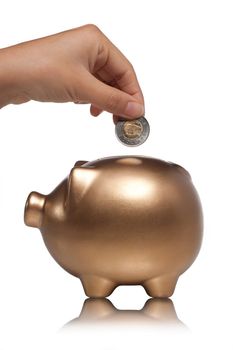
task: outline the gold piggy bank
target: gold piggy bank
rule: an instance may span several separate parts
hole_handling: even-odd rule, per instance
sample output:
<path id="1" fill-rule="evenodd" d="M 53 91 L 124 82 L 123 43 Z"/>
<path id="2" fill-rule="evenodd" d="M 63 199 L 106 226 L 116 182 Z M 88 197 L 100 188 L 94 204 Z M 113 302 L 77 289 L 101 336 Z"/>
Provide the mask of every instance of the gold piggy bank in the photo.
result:
<path id="1" fill-rule="evenodd" d="M 29 196 L 25 208 L 25 225 L 40 228 L 45 244 L 53 258 L 67 271 L 80 279 L 87 297 L 107 297 L 118 285 L 142 285 L 151 297 L 168 297 L 173 294 L 178 277 L 194 262 L 201 245 L 203 224 L 201 204 L 188 172 L 178 165 L 157 159 L 138 156 L 105 158 L 90 162 L 79 161 L 75 165 L 66 179 L 52 192 L 46 196 L 33 191 Z"/>

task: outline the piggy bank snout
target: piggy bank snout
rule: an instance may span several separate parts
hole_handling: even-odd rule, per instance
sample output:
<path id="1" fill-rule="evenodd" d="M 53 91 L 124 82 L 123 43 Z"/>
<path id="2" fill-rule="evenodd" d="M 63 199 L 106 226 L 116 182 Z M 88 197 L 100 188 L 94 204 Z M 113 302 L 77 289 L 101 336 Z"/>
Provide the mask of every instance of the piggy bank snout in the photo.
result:
<path id="1" fill-rule="evenodd" d="M 40 228 L 43 218 L 43 214 L 46 197 L 46 196 L 43 195 L 37 192 L 31 192 L 28 197 L 26 203 L 24 213 L 24 221 L 27 226 L 35 227 L 36 228 Z"/>

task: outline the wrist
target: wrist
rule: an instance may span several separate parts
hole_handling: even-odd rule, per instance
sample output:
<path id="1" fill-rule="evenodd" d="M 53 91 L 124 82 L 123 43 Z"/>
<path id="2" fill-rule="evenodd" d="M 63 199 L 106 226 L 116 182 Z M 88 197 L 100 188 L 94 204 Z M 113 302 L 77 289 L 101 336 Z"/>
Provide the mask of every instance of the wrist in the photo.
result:
<path id="1" fill-rule="evenodd" d="M 14 55 L 12 48 L 3 48 L 5 49 L 0 49 L 0 108 L 1 108 L 11 103 L 17 103 L 17 99 L 19 94 L 18 87 L 18 77 L 17 64 L 15 64 Z"/>

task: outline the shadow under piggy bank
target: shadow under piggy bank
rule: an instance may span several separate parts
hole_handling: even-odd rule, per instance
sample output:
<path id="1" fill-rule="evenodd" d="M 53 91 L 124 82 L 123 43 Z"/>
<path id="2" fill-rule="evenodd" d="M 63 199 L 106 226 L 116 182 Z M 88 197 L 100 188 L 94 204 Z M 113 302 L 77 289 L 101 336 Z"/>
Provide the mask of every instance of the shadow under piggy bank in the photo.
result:
<path id="1" fill-rule="evenodd" d="M 105 327 L 110 325 L 110 327 L 119 325 L 128 326 L 133 326 L 137 325 L 142 326 L 152 326 L 157 328 L 163 327 L 167 328 L 169 326 L 182 329 L 187 331 L 189 329 L 178 319 L 172 300 L 168 299 L 151 298 L 147 300 L 143 308 L 139 310 L 119 310 L 106 298 L 99 299 L 93 298 L 87 298 L 84 303 L 80 315 L 63 326 L 62 330 L 77 330 L 82 326 L 97 325 Z"/>

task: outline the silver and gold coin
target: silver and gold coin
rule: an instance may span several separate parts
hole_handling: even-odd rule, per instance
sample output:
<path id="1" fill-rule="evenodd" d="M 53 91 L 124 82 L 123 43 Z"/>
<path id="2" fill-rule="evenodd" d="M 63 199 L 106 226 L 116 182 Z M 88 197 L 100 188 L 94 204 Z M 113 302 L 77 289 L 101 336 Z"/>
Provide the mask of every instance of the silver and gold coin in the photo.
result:
<path id="1" fill-rule="evenodd" d="M 149 135 L 150 129 L 148 121 L 144 117 L 140 117 L 140 118 L 132 120 L 119 120 L 116 125 L 115 129 L 116 135 L 120 142 L 127 146 L 138 146 L 144 143 L 148 137 Z"/>

